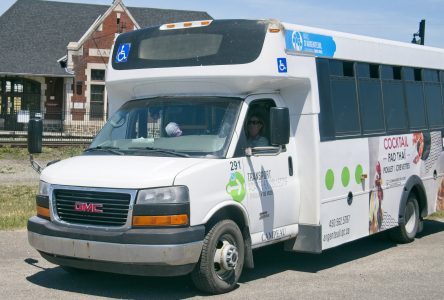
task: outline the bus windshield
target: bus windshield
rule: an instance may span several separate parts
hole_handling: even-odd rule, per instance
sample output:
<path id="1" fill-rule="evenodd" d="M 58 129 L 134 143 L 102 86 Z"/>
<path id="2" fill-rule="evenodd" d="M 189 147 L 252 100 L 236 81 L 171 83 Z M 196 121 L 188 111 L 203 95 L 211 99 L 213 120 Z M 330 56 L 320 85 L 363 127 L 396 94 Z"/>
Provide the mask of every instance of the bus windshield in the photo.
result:
<path id="1" fill-rule="evenodd" d="M 221 97 L 176 97 L 174 98 L 156 98 L 130 101 L 123 105 L 108 121 L 92 143 L 87 152 L 94 150 L 101 152 L 108 150 L 112 153 L 131 155 L 183 156 L 221 158 L 225 157 L 237 119 L 241 104 L 241 99 Z"/>
<path id="2" fill-rule="evenodd" d="M 243 64 L 252 62 L 257 59 L 262 49 L 269 21 L 239 20 L 213 20 L 210 25 L 190 28 L 181 28 L 169 30 L 164 30 L 160 27 L 155 27 L 138 30 L 119 35 L 115 43 L 112 63 L 112 67 L 117 70 L 123 70 L 147 68 L 159 68 L 195 66 Z"/>

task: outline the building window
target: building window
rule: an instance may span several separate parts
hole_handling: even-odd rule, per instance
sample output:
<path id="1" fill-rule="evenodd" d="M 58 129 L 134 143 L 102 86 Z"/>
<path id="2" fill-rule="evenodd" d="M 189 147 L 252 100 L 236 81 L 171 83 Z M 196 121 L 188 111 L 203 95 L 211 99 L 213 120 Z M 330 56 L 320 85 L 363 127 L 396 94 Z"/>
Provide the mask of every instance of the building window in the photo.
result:
<path id="1" fill-rule="evenodd" d="M 90 119 L 103 119 L 104 115 L 104 96 L 105 86 L 103 85 L 91 85 L 91 92 L 90 113 Z"/>
<path id="2" fill-rule="evenodd" d="M 40 112 L 40 96 L 41 86 L 39 82 L 28 79 L 20 78 L 2 78 L 0 81 L 0 113 L 14 114 L 22 110 L 25 110 L 35 112 Z"/>
<path id="3" fill-rule="evenodd" d="M 97 69 L 92 69 L 91 72 L 91 80 L 96 81 L 104 81 L 105 79 L 105 70 Z"/>

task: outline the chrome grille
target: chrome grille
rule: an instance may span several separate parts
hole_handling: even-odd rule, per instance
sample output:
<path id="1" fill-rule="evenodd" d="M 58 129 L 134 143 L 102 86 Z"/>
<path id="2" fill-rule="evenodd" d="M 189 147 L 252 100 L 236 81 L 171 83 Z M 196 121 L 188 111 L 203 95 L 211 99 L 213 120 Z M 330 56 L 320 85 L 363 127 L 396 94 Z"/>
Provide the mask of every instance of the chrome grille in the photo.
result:
<path id="1" fill-rule="evenodd" d="M 58 217 L 62 221 L 69 223 L 85 225 L 108 226 L 119 227 L 125 225 L 128 215 L 130 205 L 131 195 L 125 193 L 105 192 L 78 190 L 54 189 L 54 195 L 55 205 Z"/>

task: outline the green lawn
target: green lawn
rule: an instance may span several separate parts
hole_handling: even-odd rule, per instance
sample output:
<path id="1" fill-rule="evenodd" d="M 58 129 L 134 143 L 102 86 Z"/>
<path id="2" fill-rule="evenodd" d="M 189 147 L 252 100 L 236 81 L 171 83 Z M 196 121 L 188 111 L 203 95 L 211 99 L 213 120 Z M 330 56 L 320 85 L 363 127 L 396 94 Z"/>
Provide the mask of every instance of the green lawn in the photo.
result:
<path id="1" fill-rule="evenodd" d="M 26 227 L 28 218 L 36 214 L 35 196 L 39 186 L 21 185 L 15 185 L 13 186 L 1 186 L 0 201 L 0 230 L 22 228 Z"/>

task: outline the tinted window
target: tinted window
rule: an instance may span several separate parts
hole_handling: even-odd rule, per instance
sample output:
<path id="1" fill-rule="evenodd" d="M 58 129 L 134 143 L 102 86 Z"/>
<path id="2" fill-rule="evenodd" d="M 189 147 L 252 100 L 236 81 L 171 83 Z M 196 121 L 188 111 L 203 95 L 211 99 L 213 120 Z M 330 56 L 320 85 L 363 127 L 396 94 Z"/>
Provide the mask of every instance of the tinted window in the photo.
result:
<path id="1" fill-rule="evenodd" d="M 427 112 L 429 124 L 430 128 L 435 128 L 444 126 L 443 115 L 443 111 L 441 93 L 441 89 L 439 84 L 424 84 L 425 97 L 427 105 Z"/>
<path id="2" fill-rule="evenodd" d="M 235 20 L 214 20 L 210 25 L 201 27 L 162 30 L 157 27 L 143 29 L 119 35 L 116 41 L 112 58 L 113 68 L 118 70 L 129 69 L 192 66 L 242 64 L 249 63 L 257 59 L 261 51 L 268 26 L 267 21 Z M 116 62 L 116 56 L 120 45 L 130 44 L 128 58 L 120 62 Z"/>
<path id="3" fill-rule="evenodd" d="M 414 75 L 415 81 L 422 81 L 422 70 L 420 69 L 415 68 L 414 71 Z"/>
<path id="4" fill-rule="evenodd" d="M 394 79 L 394 73 L 393 68 L 392 66 L 388 66 L 384 65 L 382 66 L 381 67 L 381 78 L 384 79 L 390 79 L 390 80 Z"/>
<path id="5" fill-rule="evenodd" d="M 360 129 L 358 115 L 357 99 L 356 97 L 355 80 L 336 78 L 331 80 L 331 89 L 336 135 L 350 135 L 360 133 Z"/>
<path id="6" fill-rule="evenodd" d="M 390 131 L 396 131 L 406 129 L 407 126 L 405 105 L 404 104 L 403 89 L 402 82 L 390 81 L 384 81 L 383 84 L 383 94 L 384 108 L 386 120 L 387 128 Z"/>
<path id="7" fill-rule="evenodd" d="M 357 63 L 356 67 L 357 71 L 357 76 L 363 78 L 369 78 L 370 76 L 370 68 L 369 64 L 361 63 Z"/>
<path id="8" fill-rule="evenodd" d="M 437 82 L 439 81 L 439 75 L 438 71 L 434 70 L 423 70 L 423 75 L 424 81 Z"/>
<path id="9" fill-rule="evenodd" d="M 329 63 L 330 71 L 330 75 L 339 76 L 343 76 L 343 65 L 342 61 L 335 60 L 331 60 Z"/>
<path id="10" fill-rule="evenodd" d="M 360 105 L 361 115 L 362 128 L 364 133 L 371 133 L 384 132 L 385 130 L 383 111 L 380 80 L 359 79 L 359 101 Z"/>
<path id="11" fill-rule="evenodd" d="M 421 129 L 425 129 L 427 126 L 426 122 L 425 109 L 423 97 L 422 87 L 421 83 L 413 82 L 405 82 L 406 99 L 410 128 L 414 130 Z"/>
<path id="12" fill-rule="evenodd" d="M 402 70 L 402 79 L 405 80 L 410 81 L 414 81 L 415 79 L 415 74 L 413 68 L 405 67 L 403 67 Z"/>

